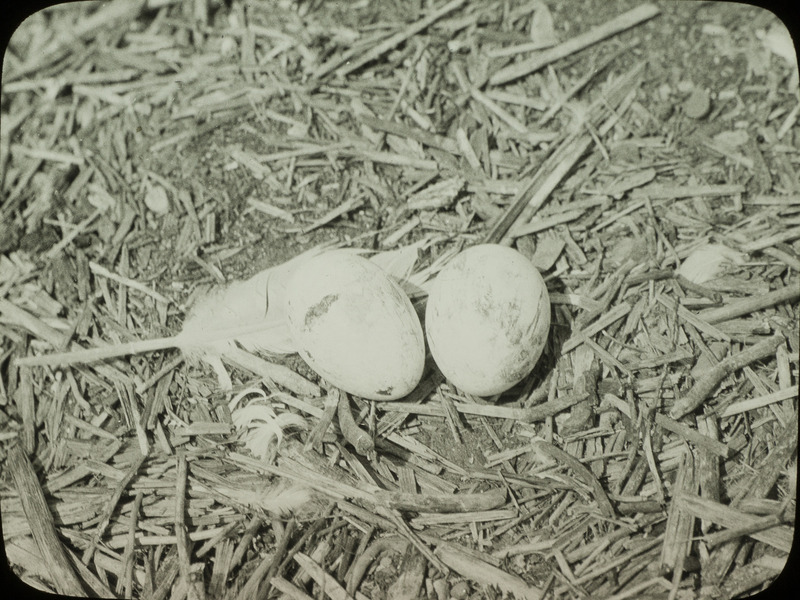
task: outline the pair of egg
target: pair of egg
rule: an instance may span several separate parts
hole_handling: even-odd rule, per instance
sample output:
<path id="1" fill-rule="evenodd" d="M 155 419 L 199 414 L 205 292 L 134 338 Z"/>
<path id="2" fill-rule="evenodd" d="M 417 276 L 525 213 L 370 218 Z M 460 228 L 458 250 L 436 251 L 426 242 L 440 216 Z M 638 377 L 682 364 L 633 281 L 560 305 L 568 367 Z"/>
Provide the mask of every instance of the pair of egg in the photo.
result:
<path id="1" fill-rule="evenodd" d="M 371 400 L 394 400 L 405 396 L 415 388 L 422 377 L 425 360 L 425 336 L 416 311 L 402 288 L 374 263 L 350 251 L 340 250 L 322 254 L 300 264 L 289 283 L 285 297 L 287 325 L 300 355 L 320 376 L 347 392 Z M 494 244 L 483 244 L 469 248 L 452 259 L 432 283 L 425 312 L 425 331 L 433 359 L 447 379 L 462 391 L 480 396 L 498 394 L 518 383 L 532 371 L 545 346 L 550 324 L 550 304 L 544 280 L 529 260 L 513 249 Z"/>

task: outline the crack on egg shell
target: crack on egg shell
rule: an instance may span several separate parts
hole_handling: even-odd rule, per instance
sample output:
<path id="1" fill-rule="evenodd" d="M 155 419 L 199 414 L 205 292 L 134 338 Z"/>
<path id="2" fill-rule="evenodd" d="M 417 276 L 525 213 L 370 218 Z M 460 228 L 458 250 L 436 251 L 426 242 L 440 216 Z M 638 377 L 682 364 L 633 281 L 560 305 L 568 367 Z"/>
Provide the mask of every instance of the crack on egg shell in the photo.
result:
<path id="1" fill-rule="evenodd" d="M 339 294 L 328 294 L 315 304 L 308 309 L 305 316 L 304 323 L 306 329 L 310 329 L 315 321 L 326 313 L 332 304 L 339 298 Z"/>
<path id="2" fill-rule="evenodd" d="M 390 396 L 393 392 L 394 386 L 387 386 L 387 387 L 376 391 L 376 395 L 385 396 Z"/>

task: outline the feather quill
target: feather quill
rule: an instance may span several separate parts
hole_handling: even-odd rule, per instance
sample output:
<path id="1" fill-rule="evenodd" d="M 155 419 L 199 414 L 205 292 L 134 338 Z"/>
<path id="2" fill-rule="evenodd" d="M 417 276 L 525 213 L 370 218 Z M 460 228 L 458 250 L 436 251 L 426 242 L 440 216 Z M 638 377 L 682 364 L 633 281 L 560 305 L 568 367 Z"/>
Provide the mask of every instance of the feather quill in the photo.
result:
<path id="1" fill-rule="evenodd" d="M 196 300 L 180 332 L 173 336 L 141 340 L 115 345 L 17 359 L 19 366 L 61 366 L 90 363 L 117 357 L 177 347 L 188 356 L 203 359 L 222 355 L 237 342 L 249 350 L 263 350 L 281 354 L 291 353 L 286 332 L 281 298 L 288 280 L 295 268 L 304 261 L 331 247 L 317 246 L 279 265 L 263 270 L 247 280 L 233 283 L 221 288 L 216 288 Z"/>

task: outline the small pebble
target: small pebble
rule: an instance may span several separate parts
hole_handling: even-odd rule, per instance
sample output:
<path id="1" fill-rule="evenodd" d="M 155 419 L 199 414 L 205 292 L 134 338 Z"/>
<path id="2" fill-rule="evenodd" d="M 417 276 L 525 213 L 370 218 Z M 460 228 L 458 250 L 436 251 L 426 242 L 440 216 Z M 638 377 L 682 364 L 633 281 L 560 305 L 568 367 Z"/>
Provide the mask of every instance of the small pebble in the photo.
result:
<path id="1" fill-rule="evenodd" d="M 450 597 L 455 600 L 463 600 L 467 598 L 469 594 L 469 584 L 465 581 L 461 580 L 454 584 L 451 588 L 450 593 Z"/>
<path id="2" fill-rule="evenodd" d="M 101 240 L 106 243 L 111 243 L 111 241 L 118 230 L 117 224 L 110 218 L 103 214 L 96 222 L 96 231 Z"/>
<path id="3" fill-rule="evenodd" d="M 170 211 L 170 204 L 166 190 L 162 186 L 154 185 L 147 190 L 144 197 L 144 202 L 148 209 L 157 215 L 163 215 Z"/>
<path id="4" fill-rule="evenodd" d="M 613 147 L 611 151 L 611 155 L 615 160 L 624 162 L 637 163 L 641 161 L 640 149 L 633 143 L 622 143 Z"/>
<path id="5" fill-rule="evenodd" d="M 732 148 L 736 148 L 745 144 L 749 141 L 749 137 L 748 132 L 742 129 L 738 129 L 730 131 L 723 131 L 713 137 L 714 141 L 721 144 Z"/>
<path id="6" fill-rule="evenodd" d="M 237 49 L 237 44 L 235 40 L 230 36 L 225 36 L 221 39 L 220 46 L 220 54 L 223 56 L 232 56 L 236 53 Z"/>
<path id="7" fill-rule="evenodd" d="M 435 596 L 437 600 L 447 600 L 449 596 L 448 591 L 448 584 L 446 578 L 440 578 L 432 582 L 432 586 Z M 433 597 L 430 593 L 428 597 Z"/>
<path id="8" fill-rule="evenodd" d="M 661 102 L 656 102 L 654 106 L 653 111 L 654 116 L 658 121 L 663 122 L 667 121 L 672 115 L 674 111 L 674 107 L 672 103 L 667 101 Z"/>
<path id="9" fill-rule="evenodd" d="M 708 115 L 711 105 L 710 95 L 708 90 L 700 88 L 695 88 L 684 102 L 683 108 L 686 115 L 694 119 L 701 119 Z"/>

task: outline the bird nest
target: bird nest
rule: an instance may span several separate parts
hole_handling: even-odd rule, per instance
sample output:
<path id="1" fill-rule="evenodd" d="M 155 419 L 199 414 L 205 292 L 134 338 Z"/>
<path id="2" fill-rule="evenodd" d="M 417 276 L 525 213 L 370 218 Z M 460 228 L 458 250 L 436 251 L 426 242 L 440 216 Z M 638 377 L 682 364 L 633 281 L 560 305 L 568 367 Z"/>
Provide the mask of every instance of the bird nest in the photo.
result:
<path id="1" fill-rule="evenodd" d="M 744 5 L 708 3 L 411 1 L 385 2 L 116 0 L 58 6 L 30 17 L 14 34 L 4 57 L 0 162 L 4 200 L 0 212 L 0 441 L 3 545 L 19 585 L 77 596 L 149 598 L 526 598 L 737 598 L 776 583 L 792 545 L 796 496 L 800 204 L 797 64 L 785 30 L 772 14 Z M 321 379 L 277 335 L 229 330 L 214 340 L 189 338 L 213 321 L 257 322 L 270 317 L 270 278 L 298 254 L 330 246 L 360 248 L 401 279 L 422 287 L 460 249 L 485 241 L 514 247 L 542 272 L 553 308 L 549 341 L 533 373 L 512 389 L 490 398 L 472 397 L 442 378 L 431 360 L 417 389 L 400 401 L 376 402 L 350 396 Z"/>

